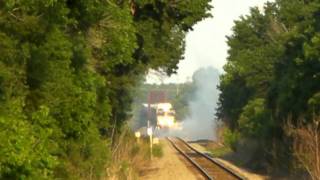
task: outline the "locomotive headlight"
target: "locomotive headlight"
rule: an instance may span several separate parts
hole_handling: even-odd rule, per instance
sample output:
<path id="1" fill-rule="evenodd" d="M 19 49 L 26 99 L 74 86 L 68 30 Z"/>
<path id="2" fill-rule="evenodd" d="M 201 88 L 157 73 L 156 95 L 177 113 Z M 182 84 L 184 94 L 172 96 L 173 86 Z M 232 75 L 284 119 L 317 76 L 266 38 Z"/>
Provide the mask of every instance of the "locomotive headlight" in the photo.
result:
<path id="1" fill-rule="evenodd" d="M 173 127 L 174 125 L 174 121 L 173 117 L 168 117 L 167 122 L 168 127 Z"/>
<path id="2" fill-rule="evenodd" d="M 165 125 L 166 123 L 164 118 L 163 117 L 159 117 L 158 115 L 158 124 L 161 126 Z"/>

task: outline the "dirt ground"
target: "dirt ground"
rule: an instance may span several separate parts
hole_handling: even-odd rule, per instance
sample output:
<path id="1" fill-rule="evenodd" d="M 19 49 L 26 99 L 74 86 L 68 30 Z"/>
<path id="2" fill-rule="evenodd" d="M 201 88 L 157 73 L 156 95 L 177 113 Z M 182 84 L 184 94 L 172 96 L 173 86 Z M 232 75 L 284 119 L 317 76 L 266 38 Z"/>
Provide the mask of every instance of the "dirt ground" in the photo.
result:
<path id="1" fill-rule="evenodd" d="M 145 168 L 141 173 L 139 179 L 144 180 L 193 180 L 202 179 L 202 177 L 198 175 L 196 171 L 191 169 L 189 162 L 184 159 L 174 148 L 167 140 L 164 139 L 159 141 L 163 144 L 163 157 L 161 158 L 154 158 L 150 166 Z"/>
<path id="2" fill-rule="evenodd" d="M 150 166 L 145 168 L 140 174 L 139 179 L 144 180 L 194 180 L 203 179 L 198 173 L 197 171 L 193 169 L 189 162 L 185 160 L 183 156 L 178 153 L 170 143 L 166 139 L 159 140 L 163 146 L 163 158 L 154 158 Z M 264 180 L 269 178 L 262 176 L 257 174 L 251 173 L 234 165 L 227 161 L 218 158 L 214 158 L 219 161 L 243 176 L 244 177 L 249 180 Z M 205 152 L 205 148 L 197 143 L 190 144 L 196 149 L 201 152 Z"/>

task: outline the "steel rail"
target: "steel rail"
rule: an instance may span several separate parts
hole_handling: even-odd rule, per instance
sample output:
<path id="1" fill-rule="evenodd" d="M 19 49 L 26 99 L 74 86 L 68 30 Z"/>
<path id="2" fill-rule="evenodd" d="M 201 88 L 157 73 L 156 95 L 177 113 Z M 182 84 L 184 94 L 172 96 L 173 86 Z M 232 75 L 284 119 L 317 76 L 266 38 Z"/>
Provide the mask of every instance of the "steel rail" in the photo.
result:
<path id="1" fill-rule="evenodd" d="M 167 139 L 179 153 L 183 155 L 194 167 L 196 167 L 197 170 L 200 171 L 201 174 L 206 178 L 210 180 L 215 180 L 202 168 L 201 168 L 199 164 L 194 161 L 185 153 L 168 137 L 167 138 Z"/>
<path id="2" fill-rule="evenodd" d="M 192 150 L 198 154 L 204 157 L 210 161 L 211 162 L 218 166 L 222 169 L 226 171 L 230 174 L 236 178 L 240 180 L 245 180 L 246 178 L 241 175 L 233 170 L 227 167 L 221 163 L 207 155 L 208 154 L 205 154 L 199 151 L 193 147 L 181 138 L 177 137 L 175 137 L 187 146 Z"/>

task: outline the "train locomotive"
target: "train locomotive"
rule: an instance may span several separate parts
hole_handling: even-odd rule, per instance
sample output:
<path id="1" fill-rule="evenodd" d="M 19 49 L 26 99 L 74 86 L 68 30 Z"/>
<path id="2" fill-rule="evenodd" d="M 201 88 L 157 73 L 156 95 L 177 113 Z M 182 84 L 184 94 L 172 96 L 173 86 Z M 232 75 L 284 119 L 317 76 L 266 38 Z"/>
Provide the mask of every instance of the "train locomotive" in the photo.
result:
<path id="1" fill-rule="evenodd" d="M 156 108 L 156 112 L 157 126 L 160 128 L 168 128 L 166 129 L 172 128 L 175 124 L 175 111 L 173 109 L 172 105 L 169 103 L 159 103 Z"/>

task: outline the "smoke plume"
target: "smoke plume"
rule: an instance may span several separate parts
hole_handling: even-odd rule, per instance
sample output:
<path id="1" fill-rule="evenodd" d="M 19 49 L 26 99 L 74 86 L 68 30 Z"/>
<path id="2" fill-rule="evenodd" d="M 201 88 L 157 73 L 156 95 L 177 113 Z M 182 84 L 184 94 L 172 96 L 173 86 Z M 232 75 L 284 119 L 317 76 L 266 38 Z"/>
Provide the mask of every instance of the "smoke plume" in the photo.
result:
<path id="1" fill-rule="evenodd" d="M 182 121 L 182 125 L 183 129 L 180 131 L 171 131 L 171 135 L 175 135 L 190 140 L 208 139 L 213 140 L 215 139 L 215 133 L 214 133 L 216 126 L 215 113 L 217 106 L 218 99 L 219 93 L 217 86 L 219 82 L 219 74 L 218 70 L 212 67 L 208 67 L 206 68 L 202 68 L 196 71 L 193 76 L 193 83 L 195 86 L 195 90 L 192 95 L 188 104 L 189 112 L 188 116 Z"/>

